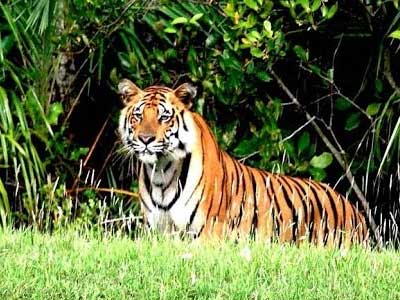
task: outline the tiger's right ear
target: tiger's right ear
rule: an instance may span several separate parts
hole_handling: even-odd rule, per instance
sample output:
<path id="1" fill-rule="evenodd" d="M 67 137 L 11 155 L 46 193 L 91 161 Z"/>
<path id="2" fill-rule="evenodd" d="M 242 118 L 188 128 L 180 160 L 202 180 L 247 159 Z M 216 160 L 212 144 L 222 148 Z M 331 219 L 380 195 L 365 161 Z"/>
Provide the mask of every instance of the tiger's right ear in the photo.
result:
<path id="1" fill-rule="evenodd" d="M 124 104 L 126 105 L 133 101 L 137 100 L 138 98 L 144 94 L 144 92 L 139 88 L 131 81 L 128 79 L 123 79 L 119 82 L 118 87 L 118 91 Z"/>

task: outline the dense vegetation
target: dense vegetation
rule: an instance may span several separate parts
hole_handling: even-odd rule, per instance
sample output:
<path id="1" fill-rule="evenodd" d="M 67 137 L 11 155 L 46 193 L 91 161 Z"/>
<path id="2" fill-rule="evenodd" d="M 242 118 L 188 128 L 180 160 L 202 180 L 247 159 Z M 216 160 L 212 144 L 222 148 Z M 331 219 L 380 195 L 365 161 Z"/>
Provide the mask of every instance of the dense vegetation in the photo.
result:
<path id="1" fill-rule="evenodd" d="M 118 152 L 118 140 L 114 131 L 120 105 L 115 87 L 119 79 L 127 76 L 142 87 L 157 83 L 174 86 L 187 81 L 193 82 L 199 89 L 195 109 L 206 117 L 216 134 L 222 147 L 249 164 L 277 172 L 323 180 L 330 183 L 372 212 L 371 226 L 375 223 L 386 240 L 397 238 L 397 231 L 400 182 L 399 168 L 400 144 L 400 71 L 399 58 L 400 22 L 399 1 L 244 0 L 214 1 L 42 0 L 4 0 L 0 5 L 0 221 L 2 225 L 31 225 L 40 229 L 56 228 L 72 222 L 89 226 L 98 224 L 130 228 L 136 219 L 135 183 L 133 175 Z"/>
<path id="2" fill-rule="evenodd" d="M 283 245 L 244 241 L 238 244 L 226 242 L 199 244 L 178 239 L 169 239 L 145 236 L 134 240 L 114 236 L 101 238 L 92 233 L 79 234 L 64 231 L 51 235 L 34 232 L 3 232 L 0 241 L 0 258 L 2 262 L 2 271 L 0 275 L 0 299 L 198 299 L 338 299 L 342 300 L 369 299 L 400 299 L 400 255 L 392 250 L 373 252 L 363 249 L 355 248 L 348 252 L 343 250 L 318 248 L 304 245 L 299 248 Z"/>

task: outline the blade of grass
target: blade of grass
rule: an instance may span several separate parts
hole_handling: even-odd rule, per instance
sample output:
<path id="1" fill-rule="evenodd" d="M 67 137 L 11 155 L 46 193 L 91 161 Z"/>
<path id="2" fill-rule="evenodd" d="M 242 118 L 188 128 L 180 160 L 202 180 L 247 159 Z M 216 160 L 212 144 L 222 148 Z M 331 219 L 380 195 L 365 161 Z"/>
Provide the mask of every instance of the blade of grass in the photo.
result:
<path id="1" fill-rule="evenodd" d="M 382 169 L 388 157 L 390 151 L 392 147 L 395 140 L 400 140 L 400 118 L 398 118 L 395 126 L 392 133 L 388 144 L 386 148 L 377 173 L 378 176 L 381 175 Z"/>

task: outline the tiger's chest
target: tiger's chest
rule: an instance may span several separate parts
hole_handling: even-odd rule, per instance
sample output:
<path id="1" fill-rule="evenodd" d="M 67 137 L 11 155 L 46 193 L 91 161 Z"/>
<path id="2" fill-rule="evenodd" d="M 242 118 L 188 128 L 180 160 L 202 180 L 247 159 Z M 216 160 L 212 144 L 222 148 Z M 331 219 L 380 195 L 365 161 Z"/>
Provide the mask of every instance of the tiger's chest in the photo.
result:
<path id="1" fill-rule="evenodd" d="M 182 167 L 182 163 L 178 162 L 167 162 L 160 166 L 144 165 L 141 169 L 139 184 L 139 189 L 143 213 L 148 224 L 152 229 L 156 229 L 163 232 L 182 231 L 187 230 L 186 226 L 190 217 L 190 212 L 185 207 L 189 202 L 185 201 L 185 193 L 183 193 L 185 182 L 179 177 Z"/>

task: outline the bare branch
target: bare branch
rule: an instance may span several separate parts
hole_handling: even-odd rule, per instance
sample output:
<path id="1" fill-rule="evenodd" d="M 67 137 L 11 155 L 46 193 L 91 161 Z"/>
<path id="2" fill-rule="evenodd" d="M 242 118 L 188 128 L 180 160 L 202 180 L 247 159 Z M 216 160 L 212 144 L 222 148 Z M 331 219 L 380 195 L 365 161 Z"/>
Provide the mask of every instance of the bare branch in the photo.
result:
<path id="1" fill-rule="evenodd" d="M 299 132 L 311 122 L 313 122 L 314 121 L 316 117 L 314 115 L 312 118 L 308 120 L 308 121 L 298 128 L 288 136 L 281 140 L 281 142 L 283 142 L 290 139 L 294 136 Z"/>
<path id="2" fill-rule="evenodd" d="M 280 87 L 286 94 L 289 98 L 299 109 L 303 111 L 306 116 L 307 120 L 310 120 L 311 124 L 314 128 L 317 133 L 325 144 L 329 149 L 337 161 L 344 171 L 347 178 L 350 183 L 351 187 L 354 191 L 366 213 L 367 220 L 376 240 L 379 247 L 381 246 L 382 240 L 378 231 L 377 226 L 372 216 L 372 212 L 368 202 L 365 197 L 363 193 L 359 187 L 351 171 L 342 155 L 331 142 L 314 119 L 315 117 L 311 116 L 304 108 L 297 99 L 283 82 L 281 78 L 271 69 L 270 71 Z"/>

